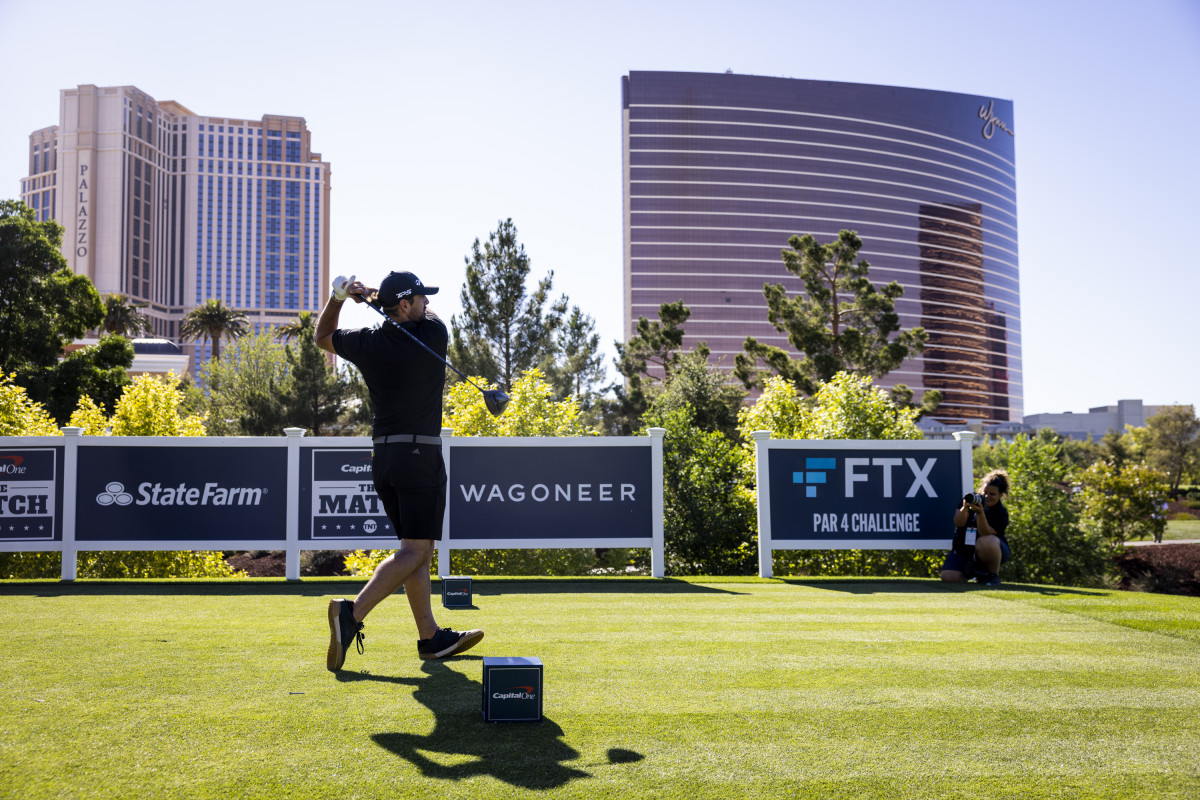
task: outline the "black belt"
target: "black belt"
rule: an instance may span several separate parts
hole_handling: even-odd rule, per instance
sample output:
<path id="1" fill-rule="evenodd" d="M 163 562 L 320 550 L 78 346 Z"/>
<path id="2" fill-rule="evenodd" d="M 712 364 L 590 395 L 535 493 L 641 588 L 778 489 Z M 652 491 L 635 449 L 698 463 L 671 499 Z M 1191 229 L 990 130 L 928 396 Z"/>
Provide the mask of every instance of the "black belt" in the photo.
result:
<path id="1" fill-rule="evenodd" d="M 407 443 L 414 443 L 440 446 L 442 439 L 438 436 L 433 436 L 409 434 L 392 435 L 376 437 L 372 440 L 374 444 Z"/>

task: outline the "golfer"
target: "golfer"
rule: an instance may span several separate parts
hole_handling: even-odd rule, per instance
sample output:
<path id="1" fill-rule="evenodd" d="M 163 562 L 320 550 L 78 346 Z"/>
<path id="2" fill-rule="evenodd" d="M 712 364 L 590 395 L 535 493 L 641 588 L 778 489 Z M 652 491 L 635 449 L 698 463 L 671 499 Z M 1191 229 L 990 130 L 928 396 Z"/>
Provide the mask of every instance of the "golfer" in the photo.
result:
<path id="1" fill-rule="evenodd" d="M 431 607 L 430 569 L 434 540 L 440 539 L 446 502 L 447 477 L 440 442 L 445 366 L 392 324 L 353 330 L 337 329 L 341 309 L 348 296 L 361 303 L 377 294 L 378 302 L 389 317 L 443 358 L 447 352 L 448 336 L 446 325 L 428 309 L 428 295 L 436 294 L 439 288 L 426 286 L 412 272 L 390 272 L 376 291 L 351 278 L 334 278 L 331 295 L 316 325 L 315 340 L 319 347 L 357 365 L 369 389 L 373 423 L 372 475 L 376 491 L 400 541 L 400 549 L 379 564 L 369 581 L 353 600 L 333 599 L 327 608 L 330 634 L 326 667 L 333 672 L 341 669 L 352 642 L 363 653 L 363 619 L 382 601 L 403 586 L 420 636 L 416 647 L 420 658 L 443 658 L 467 651 L 484 637 L 482 629 L 463 632 L 437 627 Z"/>

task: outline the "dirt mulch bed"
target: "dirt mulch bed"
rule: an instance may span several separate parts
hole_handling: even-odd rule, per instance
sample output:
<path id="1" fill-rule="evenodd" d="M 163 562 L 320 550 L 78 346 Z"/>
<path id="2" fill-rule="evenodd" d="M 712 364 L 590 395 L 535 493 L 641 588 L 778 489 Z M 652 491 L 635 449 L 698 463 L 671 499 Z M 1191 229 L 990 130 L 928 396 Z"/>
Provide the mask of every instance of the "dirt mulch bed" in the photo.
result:
<path id="1" fill-rule="evenodd" d="M 1185 544 L 1164 543 L 1130 548 L 1120 555 L 1115 557 L 1114 562 L 1121 576 L 1119 588 L 1127 590 L 1194 596 L 1200 596 L 1200 544 L 1191 543 Z"/>
<path id="2" fill-rule="evenodd" d="M 244 572 L 250 577 L 286 577 L 286 555 L 284 551 L 239 551 L 225 558 L 226 562 L 230 567 Z M 344 559 L 351 551 L 303 551 L 301 555 L 300 573 L 302 577 L 324 577 L 346 575 Z"/>

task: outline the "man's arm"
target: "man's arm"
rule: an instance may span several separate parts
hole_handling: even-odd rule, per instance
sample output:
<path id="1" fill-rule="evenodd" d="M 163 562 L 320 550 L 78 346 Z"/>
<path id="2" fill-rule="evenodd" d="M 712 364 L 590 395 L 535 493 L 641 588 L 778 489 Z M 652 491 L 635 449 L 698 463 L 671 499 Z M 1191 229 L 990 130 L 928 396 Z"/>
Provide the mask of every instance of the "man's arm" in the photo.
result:
<path id="1" fill-rule="evenodd" d="M 351 280 L 339 287 L 336 280 L 334 290 L 330 297 L 318 320 L 314 335 L 314 340 L 318 347 L 332 353 L 336 353 L 332 340 L 337 327 L 341 309 L 344 303 L 345 298 L 338 299 L 338 289 L 342 288 L 347 296 L 352 297 L 355 302 L 363 302 L 363 295 L 376 291 L 367 289 L 360 281 Z"/>

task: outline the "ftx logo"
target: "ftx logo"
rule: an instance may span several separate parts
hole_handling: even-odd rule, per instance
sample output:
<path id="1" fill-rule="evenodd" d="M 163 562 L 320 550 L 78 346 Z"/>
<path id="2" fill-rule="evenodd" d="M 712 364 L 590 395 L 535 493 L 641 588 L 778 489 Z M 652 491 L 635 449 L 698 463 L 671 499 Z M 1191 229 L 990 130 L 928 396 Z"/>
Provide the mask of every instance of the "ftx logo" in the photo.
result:
<path id="1" fill-rule="evenodd" d="M 880 482 L 883 498 L 892 498 L 896 476 L 911 478 L 905 497 L 912 498 L 922 491 L 932 499 L 938 496 L 928 478 L 938 458 L 930 457 L 922 464 L 913 458 L 885 457 L 861 458 L 844 458 L 844 497 L 854 498 L 856 484 Z M 837 469 L 837 458 L 805 458 L 805 470 L 792 472 L 792 484 L 804 485 L 806 498 L 817 498 L 819 487 L 828 483 L 828 474 Z M 900 468 L 907 467 L 907 471 Z"/>

